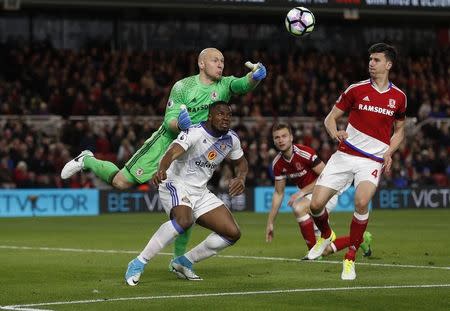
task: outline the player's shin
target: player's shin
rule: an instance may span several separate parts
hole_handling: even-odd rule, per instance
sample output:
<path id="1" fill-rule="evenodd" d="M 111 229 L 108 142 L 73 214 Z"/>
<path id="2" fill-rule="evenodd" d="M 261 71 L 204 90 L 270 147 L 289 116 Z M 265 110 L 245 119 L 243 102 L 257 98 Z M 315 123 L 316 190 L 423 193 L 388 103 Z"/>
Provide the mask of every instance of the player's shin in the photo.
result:
<path id="1" fill-rule="evenodd" d="M 208 237 L 195 247 L 185 254 L 185 256 L 191 263 L 195 263 L 208 258 L 215 255 L 220 251 L 234 244 L 237 241 L 232 241 L 225 238 L 221 236 L 216 233 L 211 233 Z"/>
<path id="2" fill-rule="evenodd" d="M 366 229 L 368 223 L 369 213 L 364 214 L 360 214 L 355 212 L 353 216 L 352 221 L 350 227 L 350 242 L 349 251 L 345 254 L 345 259 L 355 261 L 356 253 L 359 247 L 363 240 L 363 235 Z"/>
<path id="3" fill-rule="evenodd" d="M 108 161 L 99 160 L 93 157 L 85 157 L 83 161 L 83 165 L 84 169 L 89 169 L 98 177 L 103 181 L 111 185 L 113 177 L 119 172 L 119 168 L 113 163 Z"/>
<path id="4" fill-rule="evenodd" d="M 316 239 L 314 229 L 314 222 L 312 218 L 311 218 L 309 214 L 304 215 L 304 216 L 297 218 L 298 226 L 299 224 L 300 231 L 307 245 L 308 249 L 310 249 L 315 245 L 316 241 Z"/>
<path id="5" fill-rule="evenodd" d="M 186 229 L 183 234 L 178 235 L 175 239 L 174 244 L 174 258 L 184 255 L 186 251 L 187 245 L 189 241 L 192 231 L 192 227 L 191 227 L 187 229 Z"/>
<path id="6" fill-rule="evenodd" d="M 311 214 L 313 218 L 316 225 L 321 232 L 321 236 L 324 238 L 329 238 L 331 235 L 332 231 L 329 225 L 328 221 L 329 217 L 328 212 L 326 208 L 325 207 L 322 211 L 316 214 L 312 213 Z"/>
<path id="7" fill-rule="evenodd" d="M 138 257 L 142 261 L 146 263 L 158 253 L 165 247 L 172 242 L 174 238 L 178 235 L 183 233 L 184 231 L 176 222 L 173 218 L 172 220 L 168 221 L 161 225 L 151 238 L 147 245 Z"/>

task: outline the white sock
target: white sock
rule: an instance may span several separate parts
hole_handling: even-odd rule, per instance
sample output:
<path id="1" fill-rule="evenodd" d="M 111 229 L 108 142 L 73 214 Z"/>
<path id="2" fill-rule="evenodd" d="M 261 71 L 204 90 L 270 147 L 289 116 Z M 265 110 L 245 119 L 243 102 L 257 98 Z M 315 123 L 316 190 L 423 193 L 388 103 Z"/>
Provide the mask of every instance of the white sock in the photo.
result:
<path id="1" fill-rule="evenodd" d="M 210 257 L 216 254 L 225 248 L 234 244 L 232 241 L 226 240 L 222 237 L 215 233 L 211 233 L 208 237 L 192 249 L 185 254 L 185 256 L 190 262 L 195 263 Z"/>
<path id="2" fill-rule="evenodd" d="M 146 246 L 138 257 L 139 260 L 146 263 L 158 253 L 165 247 L 172 242 L 175 237 L 182 232 L 177 231 L 176 227 L 180 228 L 177 223 L 173 224 L 174 220 L 169 220 L 160 226 L 159 228 L 153 235 Z"/>

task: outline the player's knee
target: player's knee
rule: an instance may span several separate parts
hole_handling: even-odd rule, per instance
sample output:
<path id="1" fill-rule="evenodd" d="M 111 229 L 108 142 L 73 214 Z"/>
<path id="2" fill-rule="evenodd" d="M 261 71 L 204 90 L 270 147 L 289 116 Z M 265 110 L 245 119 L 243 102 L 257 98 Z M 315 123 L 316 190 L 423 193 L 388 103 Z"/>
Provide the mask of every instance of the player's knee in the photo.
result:
<path id="1" fill-rule="evenodd" d="M 358 212 L 364 212 L 367 210 L 370 200 L 366 198 L 359 197 L 355 197 L 355 202 L 354 200 L 355 208 Z"/>
<path id="2" fill-rule="evenodd" d="M 130 188 L 133 184 L 126 180 L 122 173 L 120 171 L 113 177 L 111 185 L 115 188 L 121 190 L 125 190 Z"/>
<path id="3" fill-rule="evenodd" d="M 240 229 L 236 226 L 232 228 L 231 227 L 227 235 L 229 236 L 227 238 L 234 242 L 236 242 L 240 239 L 241 235 L 241 233 Z"/>
<path id="4" fill-rule="evenodd" d="M 317 214 L 317 213 L 322 211 L 324 209 L 324 205 L 323 202 L 322 202 L 316 198 L 313 197 L 310 204 L 310 209 L 313 214 Z"/>
<path id="5" fill-rule="evenodd" d="M 190 228 L 193 224 L 193 219 L 185 216 L 178 216 L 180 217 L 176 217 L 175 220 L 180 227 L 184 230 L 186 230 Z"/>

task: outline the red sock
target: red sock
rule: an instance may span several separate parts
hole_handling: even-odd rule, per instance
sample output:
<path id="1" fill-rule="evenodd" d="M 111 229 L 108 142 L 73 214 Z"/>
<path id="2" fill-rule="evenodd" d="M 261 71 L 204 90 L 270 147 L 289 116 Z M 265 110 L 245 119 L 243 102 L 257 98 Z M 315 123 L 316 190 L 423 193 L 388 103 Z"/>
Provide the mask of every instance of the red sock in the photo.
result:
<path id="1" fill-rule="evenodd" d="M 350 228 L 350 243 L 349 250 L 346 254 L 344 258 L 350 260 L 355 261 L 356 255 L 356 253 L 359 247 L 363 240 L 363 235 L 366 229 L 368 223 L 368 219 L 362 220 L 357 219 L 355 216 L 353 216 Z M 368 213 L 367 216 L 368 217 Z"/>
<path id="2" fill-rule="evenodd" d="M 335 247 L 333 250 L 335 252 L 339 251 L 350 246 L 350 236 L 345 236 L 343 237 L 338 237 L 333 243 Z"/>
<path id="3" fill-rule="evenodd" d="M 307 245 L 308 249 L 310 249 L 314 246 L 316 242 L 316 238 L 314 232 L 314 222 L 312 218 L 311 217 L 306 220 L 298 223 L 301 233 Z"/>
<path id="4" fill-rule="evenodd" d="M 324 208 L 323 212 L 321 215 L 317 216 L 313 214 L 313 218 L 316 225 L 321 232 L 321 237 L 325 238 L 329 238 L 331 234 L 331 229 L 328 222 L 329 217 L 326 208 Z"/>

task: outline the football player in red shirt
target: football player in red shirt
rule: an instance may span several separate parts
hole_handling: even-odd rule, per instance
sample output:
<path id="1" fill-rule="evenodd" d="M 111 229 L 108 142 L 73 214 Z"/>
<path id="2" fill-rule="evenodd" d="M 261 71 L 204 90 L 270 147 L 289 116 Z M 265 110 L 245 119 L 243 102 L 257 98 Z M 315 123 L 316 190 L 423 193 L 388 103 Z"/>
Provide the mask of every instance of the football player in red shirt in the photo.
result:
<path id="1" fill-rule="evenodd" d="M 300 229 L 301 233 L 306 243 L 309 250 L 316 244 L 316 235 L 320 236 L 320 232 L 314 227 L 314 223 L 309 213 L 309 207 L 311 200 L 312 192 L 317 178 L 322 171 L 325 165 L 316 154 L 315 150 L 307 146 L 298 144 L 293 144 L 293 138 L 292 131 L 289 125 L 281 123 L 274 125 L 272 131 L 274 144 L 279 152 L 273 161 L 273 169 L 275 184 L 272 200 L 272 207 L 268 217 L 266 229 L 266 241 L 271 242 L 274 236 L 274 223 L 283 199 L 287 179 L 298 185 L 299 191 L 292 195 L 288 203 L 292 208 Z M 323 255 L 338 251 L 349 246 L 350 241 L 349 236 L 336 238 L 334 237 L 332 243 L 324 250 Z M 370 243 L 371 235 L 367 231 L 364 247 L 365 256 L 370 256 Z M 326 205 L 327 210 L 330 211 L 336 206 L 338 199 L 336 194 L 330 199 Z"/>
<path id="2" fill-rule="evenodd" d="M 392 162 L 392 154 L 397 150 L 404 138 L 405 113 L 407 104 L 406 95 L 389 80 L 389 73 L 396 59 L 397 54 L 395 48 L 384 43 L 376 43 L 369 48 L 369 62 L 368 66 L 370 79 L 353 84 L 347 88 L 339 98 L 324 122 L 328 134 L 339 143 L 338 151 L 333 154 L 318 179 L 314 188 L 310 208 L 315 223 L 321 232 L 321 237 L 313 248 L 308 252 L 308 259 L 318 258 L 331 242 L 334 235 L 328 223 L 328 213 L 325 207 L 328 201 L 338 192 L 349 183 L 353 181 L 356 189 L 355 194 L 355 210 L 350 227 L 350 245 L 343 262 L 343 270 L 341 276 L 342 280 L 352 280 L 356 279 L 355 262 L 356 253 L 362 241 L 368 223 L 369 213 L 368 206 L 377 188 L 382 170 L 389 173 Z M 346 113 L 350 113 L 346 130 L 338 130 L 336 121 Z M 391 137 L 392 126 L 394 130 Z"/>

